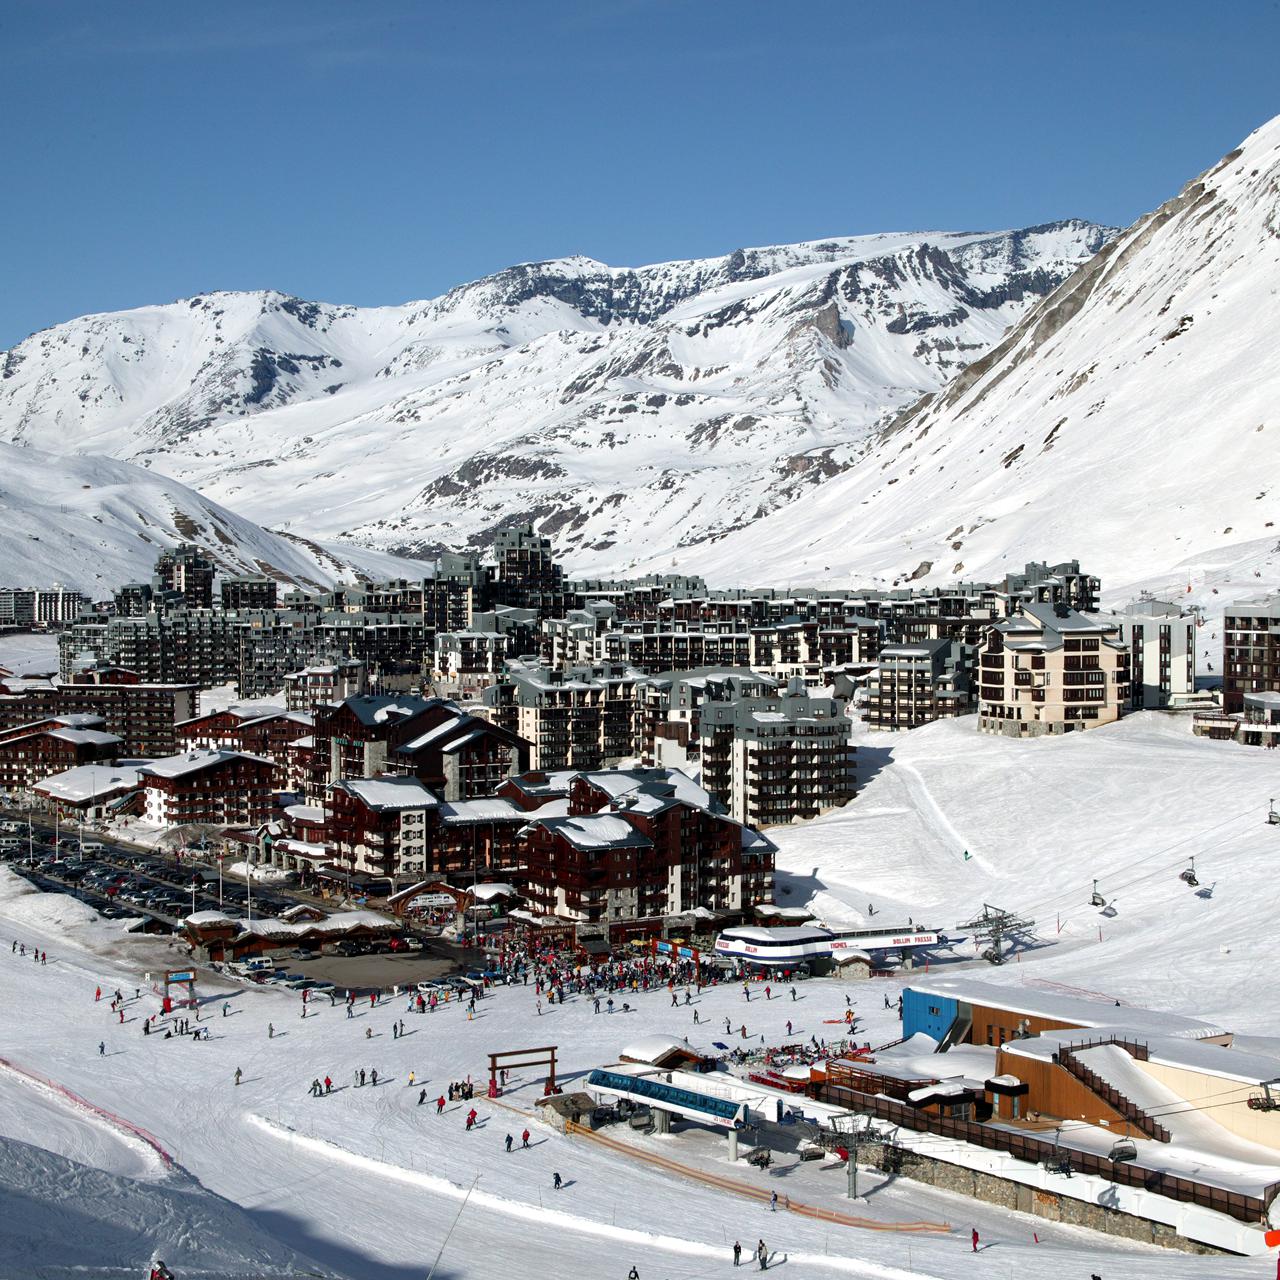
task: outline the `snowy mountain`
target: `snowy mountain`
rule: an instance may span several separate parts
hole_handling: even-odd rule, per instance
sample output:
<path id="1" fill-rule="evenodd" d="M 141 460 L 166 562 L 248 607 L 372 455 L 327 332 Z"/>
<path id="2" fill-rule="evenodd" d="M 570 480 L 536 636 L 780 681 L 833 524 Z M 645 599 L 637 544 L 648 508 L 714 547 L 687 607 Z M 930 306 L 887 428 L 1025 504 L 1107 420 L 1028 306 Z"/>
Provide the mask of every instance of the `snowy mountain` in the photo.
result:
<path id="1" fill-rule="evenodd" d="M 159 550 L 183 541 L 202 546 L 226 574 L 263 573 L 307 589 L 362 578 L 424 573 L 425 565 L 357 547 L 331 546 L 269 532 L 177 482 L 129 464 L 92 456 L 60 456 L 0 443 L 0 585 L 47 585 L 56 581 L 100 599 L 123 581 L 149 580 Z"/>
<path id="2" fill-rule="evenodd" d="M 1186 591 L 1188 581 L 1203 604 L 1275 583 L 1280 572 L 1280 415 L 1280 117 L 1107 246 L 1025 316 L 1001 343 L 935 395 L 927 395 L 881 430 L 849 469 L 807 495 L 806 500 L 717 543 L 652 558 L 650 567 L 675 562 L 720 581 L 805 578 L 937 582 L 956 577 L 994 578 L 1030 556 L 1077 557 L 1107 583 Z"/>
<path id="3" fill-rule="evenodd" d="M 1093 224 L 1071 221 L 1009 232 L 869 236 L 740 251 L 723 258 L 625 269 L 578 258 L 518 266 L 424 302 L 374 310 L 306 302 L 274 293 L 214 294 L 129 312 L 86 317 L 34 335 L 0 357 L 0 439 L 38 448 L 97 452 L 150 467 L 271 526 L 396 550 L 484 544 L 501 525 L 534 520 L 576 565 L 621 568 L 641 555 L 741 528 L 846 467 L 894 412 L 940 386 L 997 343 L 1012 323 L 1114 234 Z"/>

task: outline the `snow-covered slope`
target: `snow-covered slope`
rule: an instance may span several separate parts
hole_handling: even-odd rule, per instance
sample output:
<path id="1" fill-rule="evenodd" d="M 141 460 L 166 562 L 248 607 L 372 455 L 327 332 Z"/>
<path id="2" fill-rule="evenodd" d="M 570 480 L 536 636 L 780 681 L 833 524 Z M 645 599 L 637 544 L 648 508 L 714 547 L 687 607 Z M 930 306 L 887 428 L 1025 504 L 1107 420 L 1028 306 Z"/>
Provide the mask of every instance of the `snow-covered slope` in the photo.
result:
<path id="1" fill-rule="evenodd" d="M 203 547 L 226 573 L 264 573 L 306 589 L 367 576 L 422 575 L 427 565 L 356 547 L 330 546 L 273 533 L 237 515 L 179 483 L 130 464 L 93 456 L 60 456 L 0 443 L 0 584 L 15 585 L 61 583 L 101 600 L 122 582 L 150 578 L 158 551 L 183 540 Z"/>
<path id="2" fill-rule="evenodd" d="M 1030 555 L 1076 556 L 1109 583 L 1221 585 L 1237 592 L 1260 576 L 1274 586 L 1280 565 L 1280 342 L 1280 122 L 1277 118 L 1253 133 L 1242 146 L 1115 240 L 1026 316 L 994 350 L 956 377 L 940 395 L 922 400 L 891 423 L 853 467 L 809 495 L 803 505 L 761 521 L 744 533 L 675 556 L 676 562 L 721 581 L 814 576 L 827 579 L 997 577 Z M 666 553 L 652 562 L 670 567 Z"/>
<path id="3" fill-rule="evenodd" d="M 44 449 L 90 451 L 126 459 L 178 478 L 263 524 L 397 550 L 484 543 L 498 526 L 533 519 L 577 565 L 620 567 L 644 553 L 742 526 L 847 465 L 871 431 L 990 349 L 1022 313 L 1098 249 L 1112 232 L 1071 220 L 1012 232 L 868 236 L 736 252 L 723 258 L 622 269 L 579 258 L 518 266 L 426 302 L 373 310 L 306 302 L 274 293 L 214 294 L 134 311 L 85 317 L 37 334 L 0 356 L 0 439 Z"/>

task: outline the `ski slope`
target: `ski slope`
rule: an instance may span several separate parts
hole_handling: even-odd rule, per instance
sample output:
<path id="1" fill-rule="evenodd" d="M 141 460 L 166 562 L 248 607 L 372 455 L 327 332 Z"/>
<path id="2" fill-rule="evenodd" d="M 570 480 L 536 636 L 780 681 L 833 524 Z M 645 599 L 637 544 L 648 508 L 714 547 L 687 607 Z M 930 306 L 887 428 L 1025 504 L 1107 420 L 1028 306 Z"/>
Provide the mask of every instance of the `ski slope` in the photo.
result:
<path id="1" fill-rule="evenodd" d="M 855 732 L 862 789 L 853 804 L 808 824 L 770 831 L 779 846 L 779 903 L 810 905 L 830 923 L 861 924 L 870 905 L 885 919 L 913 917 L 952 935 L 987 902 L 1036 919 L 1035 943 L 1012 963 L 982 974 L 996 981 L 1058 980 L 1126 1001 L 1210 1017 L 1239 1032 L 1280 1037 L 1280 1001 L 1272 977 L 1280 968 L 1280 939 L 1269 917 L 1280 902 L 1280 828 L 1265 823 L 1269 800 L 1278 792 L 1275 756 L 1268 751 L 1193 737 L 1187 716 L 1144 711 L 1088 733 L 1022 741 L 978 734 L 972 715 L 901 733 Z M 1115 914 L 1106 917 L 1089 905 L 1094 878 Z M 1177 878 L 1193 855 L 1201 888 L 1195 892 Z M 956 958 L 973 958 L 973 946 L 960 945 Z"/>
<path id="2" fill-rule="evenodd" d="M 421 1280 L 444 1245 L 438 1278 L 506 1280 L 517 1257 L 524 1275 L 624 1276 L 634 1263 L 643 1277 L 701 1277 L 727 1266 L 735 1237 L 748 1252 L 762 1236 L 787 1275 L 990 1280 L 993 1265 L 1033 1280 L 1100 1273 L 1137 1279 L 1258 1277 L 1260 1260 L 1186 1257 L 1028 1218 L 905 1181 L 889 1182 L 866 1172 L 857 1213 L 885 1227 L 922 1221 L 951 1224 L 947 1233 L 919 1235 L 822 1224 L 551 1131 L 530 1116 L 541 1078 L 518 1074 L 499 1104 L 478 1097 L 479 1129 L 464 1133 L 465 1104 L 450 1104 L 442 1117 L 416 1103 L 420 1087 L 433 1099 L 452 1080 L 482 1077 L 489 1050 L 556 1042 L 566 1085 L 644 1034 L 671 1032 L 704 1044 L 723 1039 L 723 1019 L 777 1043 L 791 1018 L 797 1036 L 834 1034 L 849 987 L 817 980 L 798 985 L 799 1000 L 745 1001 L 735 985 L 705 990 L 697 999 L 700 1027 L 662 991 L 631 995 L 631 1011 L 595 1014 L 585 998 L 537 1010 L 533 987 L 497 988 L 470 1020 L 457 1003 L 417 1016 L 393 999 L 350 1020 L 321 998 L 304 1019 L 297 994 L 228 987 L 224 999 L 206 988 L 210 1043 L 142 1036 L 139 1018 L 159 1007 L 144 981 L 178 956 L 163 940 L 130 938 L 77 903 L 41 895 L 5 870 L 0 875 L 0 1007 L 34 1014 L 6 1020 L 5 1056 L 154 1135 L 205 1193 L 237 1206 L 253 1227 L 333 1272 L 360 1280 Z M 637 1147 L 807 1203 L 848 1210 L 843 1171 L 808 1164 L 768 1175 L 725 1163 L 723 1138 L 687 1135 L 636 1140 Z M 880 998 L 899 984 L 875 981 L 851 989 L 865 1023 L 860 1036 L 876 1044 L 896 1037 L 899 1023 Z M 40 1145 L 47 1127 L 44 1110 L 0 1109 L 8 1136 Z M 1072 981 L 1083 946 L 1046 955 L 1038 971 Z M 123 1026 L 93 991 L 116 986 L 145 993 L 127 1004 Z M 7 945 L 16 938 L 48 950 L 49 966 L 33 966 Z M 931 905 L 905 872 L 896 885 L 902 907 Z M 921 853 L 922 867 L 943 867 L 949 835 Z M 49 1129 L 53 1158 L 65 1159 L 67 1119 Z M 308 1083 L 329 1073 L 338 1087 L 330 1097 L 311 1098 Z M 380 1086 L 355 1088 L 352 1072 L 377 1066 Z M 972 1255 L 967 1234 L 975 1224 L 995 1252 Z M 0 1275 L 12 1274 L 16 1260 L 0 1235 Z M 866 805 L 891 807 L 894 797 L 871 785 Z M 923 752 L 915 762 L 927 787 L 937 781 Z M 87 1159 L 98 1136 L 71 1148 Z M 518 1149 L 523 1126 L 532 1130 L 531 1149 Z M 396 1040 L 390 1025 L 402 1017 L 407 1034 Z M 517 1135 L 516 1152 L 503 1150 L 507 1132 Z M 160 1230 L 151 1244 L 173 1250 Z M 551 1190 L 557 1170 L 567 1186 Z"/>

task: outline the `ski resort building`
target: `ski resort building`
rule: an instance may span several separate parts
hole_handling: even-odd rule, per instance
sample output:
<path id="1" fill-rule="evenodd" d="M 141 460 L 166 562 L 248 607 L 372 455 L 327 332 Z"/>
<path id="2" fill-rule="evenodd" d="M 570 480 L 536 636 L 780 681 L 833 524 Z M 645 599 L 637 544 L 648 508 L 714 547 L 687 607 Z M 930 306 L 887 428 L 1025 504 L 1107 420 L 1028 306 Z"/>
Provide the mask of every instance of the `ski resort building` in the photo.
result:
<path id="1" fill-rule="evenodd" d="M 192 684 L 154 684 L 140 682 L 133 673 L 107 667 L 75 671 L 69 681 L 0 680 L 0 731 L 39 719 L 89 715 L 101 718 L 101 728 L 120 738 L 120 754 L 138 757 L 150 757 L 172 754 L 179 748 L 175 725 L 196 715 L 198 688 Z"/>
<path id="2" fill-rule="evenodd" d="M 597 769 L 634 754 L 638 686 L 644 674 L 624 664 L 608 662 L 560 669 L 518 661 L 509 661 L 503 674 L 483 695 L 494 722 L 531 743 L 530 766 L 535 769 Z"/>
<path id="3" fill-rule="evenodd" d="M 366 673 L 363 663 L 353 659 L 341 659 L 331 662 L 311 666 L 284 675 L 285 706 L 288 710 L 312 713 L 318 705 L 343 702 L 346 698 L 367 693 Z"/>
<path id="4" fill-rule="evenodd" d="M 118 736 L 104 731 L 101 717 L 89 715 L 72 715 L 51 718 L 0 731 L 0 792 L 16 793 L 30 788 L 50 775 L 88 764 L 113 760 L 119 753 L 121 742 Z"/>
<path id="5" fill-rule="evenodd" d="M 1244 695 L 1250 693 L 1280 692 L 1280 593 L 1235 602 L 1227 608 L 1223 623 L 1223 709 L 1230 714 L 1244 710 Z"/>
<path id="6" fill-rule="evenodd" d="M 979 730 L 1023 737 L 1079 731 L 1117 720 L 1130 705 L 1129 650 L 1120 638 L 1118 624 L 1082 614 L 1063 604 L 1026 603 L 1021 612 L 989 628 L 977 652 Z"/>
<path id="7" fill-rule="evenodd" d="M 970 678 L 973 661 L 973 649 L 956 641 L 945 638 L 917 642 L 885 645 L 880 651 L 878 664 L 870 674 L 863 718 L 872 729 L 908 729 L 943 718 L 952 718 L 972 710 Z"/>
<path id="8" fill-rule="evenodd" d="M 1130 650 L 1131 683 L 1129 710 L 1190 708 L 1197 704 L 1195 658 L 1197 621 L 1174 603 L 1152 600 L 1137 600 L 1122 610 L 1100 616 L 1106 621 L 1118 624 L 1120 637 Z"/>
<path id="9" fill-rule="evenodd" d="M 314 736 L 317 772 L 323 768 L 323 785 L 387 773 L 416 777 L 444 800 L 464 800 L 492 795 L 503 780 L 527 769 L 531 747 L 527 741 L 508 730 L 464 712 L 455 704 L 442 699 L 408 696 L 364 695 L 316 709 Z"/>
<path id="10" fill-rule="evenodd" d="M 856 794 L 854 749 L 850 744 L 850 723 L 837 699 L 808 694 L 799 678 L 792 678 L 782 696 L 761 698 L 740 697 L 702 702 L 698 729 L 703 785 L 726 805 L 733 819 L 754 826 L 778 825 L 812 817 L 849 801 Z"/>
<path id="11" fill-rule="evenodd" d="M 275 766 L 271 760 L 231 750 L 217 749 L 198 749 L 148 763 L 139 768 L 139 780 L 143 790 L 145 819 L 150 825 L 163 827 L 196 824 L 223 826 L 254 826 L 266 822 L 272 813 Z"/>

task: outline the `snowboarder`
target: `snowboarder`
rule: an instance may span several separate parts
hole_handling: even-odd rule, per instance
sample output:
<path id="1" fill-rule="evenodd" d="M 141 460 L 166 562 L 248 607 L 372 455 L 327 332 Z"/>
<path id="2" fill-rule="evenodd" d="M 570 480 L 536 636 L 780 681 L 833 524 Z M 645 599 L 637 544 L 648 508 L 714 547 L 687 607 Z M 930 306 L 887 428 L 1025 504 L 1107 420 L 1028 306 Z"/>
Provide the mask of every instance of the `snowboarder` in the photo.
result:
<path id="1" fill-rule="evenodd" d="M 734 1266 L 737 1267 L 740 1265 L 741 1249 L 741 1245 L 739 1241 L 735 1240 L 732 1251 Z"/>
<path id="2" fill-rule="evenodd" d="M 237 1067 L 234 1074 L 234 1082 L 236 1086 L 240 1086 L 242 1079 L 242 1070 Z"/>
<path id="3" fill-rule="evenodd" d="M 562 1178 L 558 1171 L 553 1174 L 553 1188 L 557 1190 L 562 1189 L 563 1183 Z"/>

